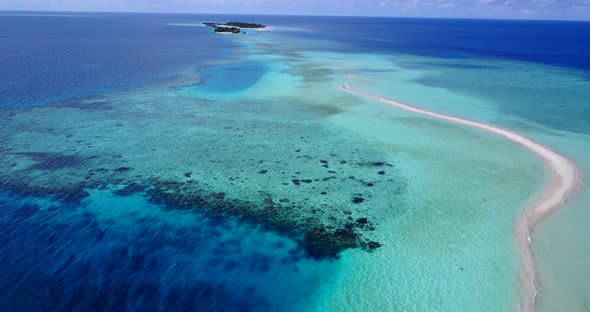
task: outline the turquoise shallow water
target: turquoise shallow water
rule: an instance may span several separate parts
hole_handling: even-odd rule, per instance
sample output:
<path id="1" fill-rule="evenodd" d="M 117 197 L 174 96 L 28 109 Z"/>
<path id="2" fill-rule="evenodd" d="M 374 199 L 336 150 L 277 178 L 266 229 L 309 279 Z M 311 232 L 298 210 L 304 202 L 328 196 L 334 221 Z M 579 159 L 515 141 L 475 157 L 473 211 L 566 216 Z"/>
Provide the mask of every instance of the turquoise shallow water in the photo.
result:
<path id="1" fill-rule="evenodd" d="M 194 60 L 195 66 L 178 64 L 160 69 L 166 78 L 106 92 L 90 92 L 84 96 L 33 108 L 6 108 L 0 111 L 0 178 L 2 214 L 0 264 L 7 273 L 0 281 L 2 305 L 14 310 L 88 310 L 111 310 L 125 306 L 128 310 L 297 311 L 511 311 L 518 305 L 517 264 L 512 234 L 513 221 L 521 206 L 542 186 L 545 171 L 537 159 L 521 148 L 486 133 L 422 117 L 339 91 L 336 87 L 346 81 L 353 88 L 431 110 L 506 127 L 547 143 L 587 169 L 587 74 L 573 63 L 563 67 L 522 61 L 522 57 L 500 57 L 463 51 L 459 57 L 449 50 L 436 56 L 377 32 L 370 49 L 355 46 L 364 38 L 343 38 L 325 22 L 292 20 L 292 25 L 275 17 L 258 17 L 279 24 L 274 30 L 239 36 L 217 36 L 204 27 L 186 27 L 198 21 L 224 17 L 165 17 L 160 20 L 162 27 L 183 34 L 189 30 L 204 38 L 199 53 L 218 45 L 220 55 Z M 587 304 L 584 262 L 590 257 L 583 247 L 588 196 L 585 190 L 568 208 L 542 225 L 534 236 L 545 284 L 541 309 L 583 311 Z M 430 21 L 425 21 L 423 32 L 416 40 L 426 40 Z M 371 29 L 377 20 L 356 21 Z"/>
<path id="2" fill-rule="evenodd" d="M 201 74 L 204 75 L 204 81 L 193 90 L 196 94 L 203 93 L 233 93 L 246 90 L 255 84 L 264 74 L 266 70 L 264 63 L 231 63 L 233 64 L 220 65 L 214 66 L 201 71 Z"/>

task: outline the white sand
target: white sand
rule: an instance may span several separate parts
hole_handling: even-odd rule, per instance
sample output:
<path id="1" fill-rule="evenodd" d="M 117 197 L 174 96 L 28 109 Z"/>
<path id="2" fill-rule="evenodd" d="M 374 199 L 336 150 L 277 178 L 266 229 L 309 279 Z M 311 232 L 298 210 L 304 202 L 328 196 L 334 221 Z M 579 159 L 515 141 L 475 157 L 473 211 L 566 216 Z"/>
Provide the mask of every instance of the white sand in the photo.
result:
<path id="1" fill-rule="evenodd" d="M 521 293 L 520 311 L 533 311 L 538 300 L 540 284 L 538 280 L 538 274 L 536 260 L 532 248 L 532 242 L 531 233 L 536 225 L 543 219 L 563 206 L 564 202 L 573 196 L 581 187 L 580 171 L 571 161 L 544 145 L 520 134 L 493 126 L 428 111 L 387 99 L 352 90 L 348 83 L 338 88 L 344 92 L 371 99 L 411 112 L 483 130 L 505 138 L 524 147 L 539 157 L 545 164 L 550 174 L 545 187 L 536 195 L 534 199 L 524 206 L 515 221 L 514 232 L 522 268 L 519 280 Z"/>

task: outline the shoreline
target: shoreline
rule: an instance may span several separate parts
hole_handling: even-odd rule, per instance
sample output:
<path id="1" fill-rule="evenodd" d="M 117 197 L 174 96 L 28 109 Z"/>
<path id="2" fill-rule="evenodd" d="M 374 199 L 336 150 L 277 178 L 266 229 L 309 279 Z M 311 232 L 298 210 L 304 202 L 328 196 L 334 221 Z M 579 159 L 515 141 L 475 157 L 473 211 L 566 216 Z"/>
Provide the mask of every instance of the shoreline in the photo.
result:
<path id="1" fill-rule="evenodd" d="M 581 173 L 574 163 L 545 145 L 512 131 L 485 124 L 421 109 L 392 100 L 377 96 L 367 94 L 351 89 L 348 83 L 338 87 L 339 90 L 358 96 L 373 100 L 399 108 L 406 111 L 459 124 L 478 129 L 503 137 L 527 149 L 541 159 L 550 174 L 542 190 L 524 205 L 520 211 L 514 223 L 514 234 L 520 259 L 521 269 L 519 274 L 520 296 L 520 311 L 530 312 L 534 310 L 539 298 L 540 288 L 536 258 L 533 251 L 531 234 L 538 223 L 551 214 L 563 207 L 564 203 L 574 195 L 581 187 Z"/>

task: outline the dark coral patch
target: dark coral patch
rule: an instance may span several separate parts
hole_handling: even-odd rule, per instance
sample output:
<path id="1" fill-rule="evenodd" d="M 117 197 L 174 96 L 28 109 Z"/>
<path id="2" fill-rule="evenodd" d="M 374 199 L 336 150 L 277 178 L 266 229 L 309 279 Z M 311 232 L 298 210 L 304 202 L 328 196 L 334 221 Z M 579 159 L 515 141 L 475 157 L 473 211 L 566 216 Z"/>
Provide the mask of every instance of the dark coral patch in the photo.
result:
<path id="1" fill-rule="evenodd" d="M 217 193 L 213 193 L 211 194 L 213 198 L 218 199 L 224 199 L 226 194 L 223 192 L 219 192 Z"/>
<path id="2" fill-rule="evenodd" d="M 352 200 L 353 203 L 358 204 L 364 202 L 365 199 L 361 197 L 353 197 Z"/>
<path id="3" fill-rule="evenodd" d="M 65 108 L 72 108 L 84 111 L 106 111 L 114 109 L 108 102 L 100 101 L 90 101 L 72 100 L 54 106 L 56 107 Z"/>
<path id="4" fill-rule="evenodd" d="M 383 245 L 378 242 L 373 241 L 369 241 L 367 244 L 367 247 L 369 251 L 371 251 L 378 248 L 382 246 Z"/>
<path id="5" fill-rule="evenodd" d="M 358 218 L 356 221 L 356 223 L 360 225 L 364 225 L 368 223 L 368 219 L 366 218 Z"/>
<path id="6" fill-rule="evenodd" d="M 85 198 L 89 196 L 88 192 L 83 188 L 81 187 L 77 187 L 79 188 L 64 189 L 54 195 L 54 199 L 56 200 L 65 202 L 70 203 L 78 203 Z"/>
<path id="7" fill-rule="evenodd" d="M 299 184 L 304 183 L 309 184 L 313 182 L 313 180 L 311 179 L 293 179 L 292 181 L 294 185 L 301 185 Z"/>
<path id="8" fill-rule="evenodd" d="M 57 153 L 39 152 L 28 152 L 26 153 L 17 153 L 17 155 L 24 155 L 37 162 L 37 163 L 29 167 L 29 169 L 34 170 L 56 170 L 66 168 L 73 168 L 80 167 L 84 162 L 84 158 L 76 155 L 65 155 Z"/>
<path id="9" fill-rule="evenodd" d="M 346 249 L 357 247 L 358 245 L 359 236 L 351 229 L 339 229 L 332 232 L 327 231 L 325 228 L 313 228 L 306 233 L 304 240 L 302 244 L 304 249 L 309 256 L 316 259 L 329 258 L 338 258 L 340 252 Z"/>
<path id="10" fill-rule="evenodd" d="M 124 172 L 126 172 L 132 169 L 129 167 L 120 167 L 113 170 L 113 171 L 121 173 Z"/>
<path id="11" fill-rule="evenodd" d="M 122 196 L 128 196 L 145 191 L 145 186 L 135 183 L 131 183 L 127 184 L 124 188 L 116 190 L 113 192 L 115 195 Z"/>
<path id="12" fill-rule="evenodd" d="M 386 166 L 389 167 L 393 167 L 393 165 L 382 161 L 375 161 L 373 162 L 367 162 L 359 163 L 360 166 L 367 167 L 382 167 Z"/>
<path id="13" fill-rule="evenodd" d="M 263 201 L 264 203 L 269 204 L 274 204 L 274 200 L 273 202 L 272 198 L 268 197 L 269 198 L 265 198 Z"/>
<path id="14" fill-rule="evenodd" d="M 264 197 L 259 205 L 252 202 L 226 198 L 225 193 L 211 193 L 207 195 L 200 195 L 199 192 L 181 191 L 182 184 L 171 181 L 164 181 L 152 180 L 152 186 L 147 191 L 150 200 L 156 202 L 165 204 L 182 209 L 199 209 L 205 212 L 208 217 L 215 218 L 224 218 L 228 215 L 237 216 L 243 221 L 261 225 L 268 229 L 284 234 L 298 241 L 301 247 L 309 257 L 317 259 L 330 258 L 337 258 L 340 252 L 349 248 L 361 248 L 368 251 L 368 244 L 361 239 L 361 233 L 355 233 L 355 229 L 367 230 L 356 223 L 350 222 L 338 229 L 334 226 L 324 224 L 315 218 L 294 218 L 289 212 L 298 205 L 286 198 L 276 201 L 263 192 Z M 321 209 L 312 209 L 311 214 L 318 213 Z M 345 213 L 351 214 L 353 212 L 347 211 Z"/>

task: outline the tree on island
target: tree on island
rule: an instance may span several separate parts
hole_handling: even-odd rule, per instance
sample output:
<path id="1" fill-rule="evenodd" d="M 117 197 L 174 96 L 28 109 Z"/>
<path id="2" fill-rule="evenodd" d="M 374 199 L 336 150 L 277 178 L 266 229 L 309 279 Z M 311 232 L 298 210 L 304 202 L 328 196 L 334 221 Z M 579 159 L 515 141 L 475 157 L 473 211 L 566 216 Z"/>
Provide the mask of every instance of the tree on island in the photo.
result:
<path id="1" fill-rule="evenodd" d="M 237 27 L 216 26 L 215 26 L 214 27 L 214 31 L 217 33 L 230 33 L 237 34 L 241 33 L 241 29 Z"/>
<path id="2" fill-rule="evenodd" d="M 226 26 L 230 26 L 242 28 L 264 28 L 267 26 L 260 24 L 253 23 L 235 22 L 229 22 L 225 23 Z"/>
<path id="3" fill-rule="evenodd" d="M 235 22 L 219 23 L 213 22 L 205 22 L 204 25 L 211 27 L 213 27 L 216 33 L 230 33 L 237 34 L 241 33 L 241 28 L 256 29 L 266 28 L 266 25 L 251 23 Z"/>

